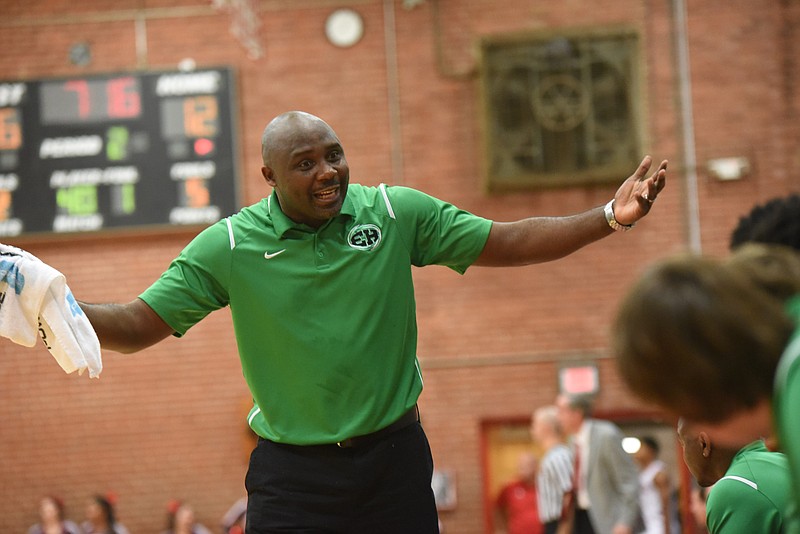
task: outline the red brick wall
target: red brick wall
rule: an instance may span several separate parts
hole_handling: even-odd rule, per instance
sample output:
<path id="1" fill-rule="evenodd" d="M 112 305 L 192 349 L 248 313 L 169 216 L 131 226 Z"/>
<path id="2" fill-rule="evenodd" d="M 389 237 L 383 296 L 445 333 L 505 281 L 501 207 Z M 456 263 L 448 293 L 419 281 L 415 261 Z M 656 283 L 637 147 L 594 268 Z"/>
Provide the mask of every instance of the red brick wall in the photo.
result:
<path id="1" fill-rule="evenodd" d="M 136 69 L 134 15 L 143 6 L 147 33 L 146 68 L 174 68 L 181 59 L 192 56 L 199 66 L 232 65 L 237 72 L 242 201 L 248 205 L 268 193 L 260 175 L 259 137 L 267 120 L 286 109 L 303 109 L 322 116 L 336 129 L 347 150 L 353 182 L 409 184 L 495 220 L 574 213 L 604 203 L 615 193 L 613 186 L 487 196 L 481 187 L 482 147 L 476 78 L 449 77 L 437 68 L 432 0 L 409 9 L 376 0 L 350 2 L 365 20 L 365 38 L 351 49 L 336 49 L 323 38 L 324 19 L 340 3 L 315 0 L 262 1 L 260 38 L 266 57 L 253 61 L 229 32 L 230 17 L 210 9 L 210 2 L 161 0 L 85 2 L 0 0 L 0 79 L 17 79 Z M 607 348 L 609 321 L 627 284 L 648 262 L 686 248 L 680 128 L 670 0 L 572 0 L 560 2 L 440 0 L 442 58 L 445 71 L 473 70 L 475 41 L 483 35 L 514 31 L 625 24 L 642 34 L 646 149 L 656 157 L 671 159 L 669 184 L 649 218 L 627 235 L 615 235 L 556 263 L 509 270 L 472 269 L 463 277 L 436 266 L 416 271 L 420 332 L 419 353 L 426 381 L 421 407 L 437 464 L 458 474 L 458 507 L 442 515 L 448 533 L 481 533 L 484 501 L 480 451 L 480 422 L 485 419 L 523 417 L 556 395 L 556 370 L 561 362 L 596 358 L 601 370 L 600 408 L 606 412 L 647 410 L 619 384 Z M 244 422 L 246 397 L 227 311 L 219 311 L 192 329 L 183 339 L 172 339 L 133 356 L 104 352 L 105 369 L 100 380 L 64 375 L 41 345 L 31 350 L 0 341 L 0 532 L 21 532 L 37 520 L 37 500 L 49 492 L 64 496 L 69 516 L 80 520 L 90 494 L 112 490 L 119 495 L 119 515 L 134 534 L 161 531 L 168 499 L 187 499 L 205 525 L 215 528 L 225 509 L 243 493 L 247 438 Z M 707 253 L 723 254 L 735 219 L 756 202 L 800 188 L 798 30 L 800 3 L 741 0 L 687 0 L 702 242 Z M 79 299 L 96 302 L 131 300 L 155 278 L 193 235 L 178 231 L 173 234 L 108 236 L 14 241 L 62 271 Z M 739 182 L 716 182 L 703 168 L 707 158 L 744 155 L 751 160 L 752 173 Z M 397 44 L 397 87 L 387 73 L 384 14 L 393 9 Z M 93 56 L 89 67 L 73 67 L 66 58 L 69 45 L 90 42 Z M 392 148 L 402 147 L 402 176 L 393 172 Z M 392 139 L 391 104 L 399 108 L 399 139 Z"/>

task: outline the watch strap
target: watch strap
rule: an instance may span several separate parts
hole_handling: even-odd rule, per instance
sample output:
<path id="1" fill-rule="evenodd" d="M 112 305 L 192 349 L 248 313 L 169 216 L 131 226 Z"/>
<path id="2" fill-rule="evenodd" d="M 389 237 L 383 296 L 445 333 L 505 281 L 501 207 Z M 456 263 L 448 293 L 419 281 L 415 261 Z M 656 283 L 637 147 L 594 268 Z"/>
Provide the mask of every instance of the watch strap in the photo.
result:
<path id="1" fill-rule="evenodd" d="M 604 207 L 604 213 L 606 220 L 608 224 L 613 230 L 618 231 L 627 231 L 633 228 L 634 224 L 626 225 L 619 223 L 615 218 L 613 209 L 615 200 L 611 199 Z"/>

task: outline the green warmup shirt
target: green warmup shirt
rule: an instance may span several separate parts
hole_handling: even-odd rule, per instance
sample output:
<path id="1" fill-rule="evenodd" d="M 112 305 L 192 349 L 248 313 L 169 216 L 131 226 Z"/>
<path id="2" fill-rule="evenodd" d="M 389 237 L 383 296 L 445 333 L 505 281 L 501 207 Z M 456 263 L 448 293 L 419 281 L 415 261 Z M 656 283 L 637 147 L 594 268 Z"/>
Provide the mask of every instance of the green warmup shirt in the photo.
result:
<path id="1" fill-rule="evenodd" d="M 350 185 L 340 214 L 317 229 L 293 222 L 281 211 L 276 193 L 203 231 L 179 255 L 160 278 L 140 296 L 179 336 L 212 311 L 229 304 L 245 379 L 256 403 L 248 419 L 256 434 L 273 441 L 300 445 L 330 443 L 373 432 L 390 424 L 415 405 L 423 387 L 416 354 L 417 338 L 416 311 L 411 267 L 438 264 L 462 273 L 480 256 L 493 223 L 420 192 L 402 187 Z"/>
<path id="2" fill-rule="evenodd" d="M 763 441 L 756 441 L 742 448 L 734 457 L 724 477 L 715 483 L 707 497 L 707 526 L 711 534 L 758 534 L 783 533 L 785 525 L 784 516 L 790 498 L 789 494 L 791 483 L 787 459 L 782 453 L 768 451 Z"/>
<path id="3" fill-rule="evenodd" d="M 788 515 L 790 519 L 790 527 L 787 532 L 793 534 L 800 534 L 800 296 L 796 296 L 788 302 L 787 308 L 791 316 L 795 318 L 798 326 L 791 338 L 782 356 L 776 371 L 773 404 L 774 418 L 782 451 L 787 455 L 792 475 L 793 485 L 793 497 Z"/>

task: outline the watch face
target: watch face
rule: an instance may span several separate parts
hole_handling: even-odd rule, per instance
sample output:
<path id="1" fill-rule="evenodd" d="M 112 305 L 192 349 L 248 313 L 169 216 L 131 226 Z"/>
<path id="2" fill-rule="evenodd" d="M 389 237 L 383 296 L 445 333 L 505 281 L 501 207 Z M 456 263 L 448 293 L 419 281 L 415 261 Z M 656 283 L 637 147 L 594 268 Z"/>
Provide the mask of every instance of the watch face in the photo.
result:
<path id="1" fill-rule="evenodd" d="M 333 12 L 328 18 L 325 25 L 326 36 L 333 45 L 340 47 L 349 47 L 354 45 L 360 40 L 363 35 L 363 21 L 360 15 L 355 11 L 351 9 L 340 9 Z"/>

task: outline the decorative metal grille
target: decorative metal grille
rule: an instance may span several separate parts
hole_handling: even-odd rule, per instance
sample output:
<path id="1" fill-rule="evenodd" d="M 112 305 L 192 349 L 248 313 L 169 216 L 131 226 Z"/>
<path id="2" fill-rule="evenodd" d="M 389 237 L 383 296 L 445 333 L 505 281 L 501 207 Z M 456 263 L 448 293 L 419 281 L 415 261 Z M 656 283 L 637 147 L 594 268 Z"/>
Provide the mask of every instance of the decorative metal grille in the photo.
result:
<path id="1" fill-rule="evenodd" d="M 619 181 L 627 177 L 641 156 L 638 57 L 638 37 L 630 31 L 601 34 L 515 38 L 488 38 L 482 44 L 482 85 L 487 163 L 487 182 L 490 189 L 550 187 Z"/>

